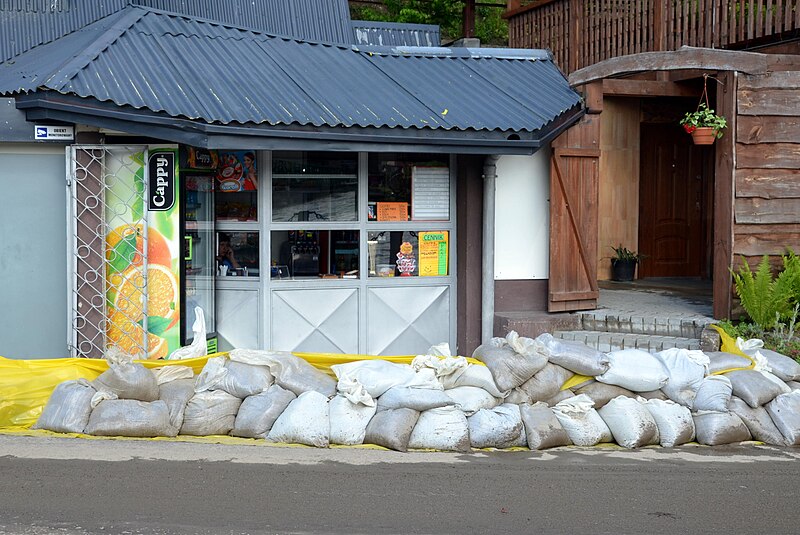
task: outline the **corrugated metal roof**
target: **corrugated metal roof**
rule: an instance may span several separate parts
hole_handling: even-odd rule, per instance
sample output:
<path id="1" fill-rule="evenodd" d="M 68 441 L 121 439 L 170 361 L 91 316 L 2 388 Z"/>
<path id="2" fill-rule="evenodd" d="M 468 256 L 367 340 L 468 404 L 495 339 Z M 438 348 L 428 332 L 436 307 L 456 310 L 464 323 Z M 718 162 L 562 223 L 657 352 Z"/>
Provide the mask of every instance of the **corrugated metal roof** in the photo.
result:
<path id="1" fill-rule="evenodd" d="M 54 41 L 133 4 L 196 17 L 200 17 L 268 33 L 289 36 L 304 40 L 349 44 L 354 43 L 347 0 L 91 0 L 26 0 L 10 5 L 0 4 L 0 61 L 6 61 L 36 46 Z"/>
<path id="2" fill-rule="evenodd" d="M 299 41 L 139 7 L 130 8 L 48 45 L 33 50 L 0 67 L 0 89 L 4 94 L 45 89 L 211 123 L 246 124 L 423 128 L 457 130 L 537 131 L 580 102 L 580 97 L 569 86 L 548 55 L 538 51 L 471 49 L 347 47 Z"/>
<path id="3" fill-rule="evenodd" d="M 358 45 L 437 47 L 441 44 L 439 25 L 389 23 L 385 22 L 363 21 L 352 21 L 351 25 L 353 29 L 354 43 Z"/>

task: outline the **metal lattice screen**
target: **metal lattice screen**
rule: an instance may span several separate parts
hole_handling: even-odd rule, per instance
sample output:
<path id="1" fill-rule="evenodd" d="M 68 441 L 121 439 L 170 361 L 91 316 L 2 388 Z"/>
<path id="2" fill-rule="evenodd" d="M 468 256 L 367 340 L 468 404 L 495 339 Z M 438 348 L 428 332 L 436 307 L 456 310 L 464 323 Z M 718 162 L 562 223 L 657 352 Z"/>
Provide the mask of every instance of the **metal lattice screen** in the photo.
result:
<path id="1" fill-rule="evenodd" d="M 73 356 L 100 358 L 112 347 L 141 358 L 149 353 L 147 330 L 147 228 L 145 147 L 99 146 L 73 146 L 68 151 L 69 178 L 68 237 L 71 242 L 71 330 L 70 349 Z"/>

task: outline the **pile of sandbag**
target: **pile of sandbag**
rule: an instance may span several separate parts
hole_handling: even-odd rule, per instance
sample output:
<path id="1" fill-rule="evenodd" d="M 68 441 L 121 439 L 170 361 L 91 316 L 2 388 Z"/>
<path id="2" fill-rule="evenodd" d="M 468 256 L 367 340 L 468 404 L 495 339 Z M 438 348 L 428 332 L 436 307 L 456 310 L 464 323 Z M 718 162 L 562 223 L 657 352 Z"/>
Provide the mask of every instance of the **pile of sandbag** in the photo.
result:
<path id="1" fill-rule="evenodd" d="M 741 344 L 746 355 L 672 349 L 653 354 L 633 348 L 604 354 L 579 342 L 559 340 L 546 333 L 532 340 L 513 333 L 478 347 L 472 356 L 486 365 L 473 364 L 463 357 L 452 356 L 444 343 L 404 365 L 376 358 L 331 366 L 335 379 L 292 353 L 236 349 L 226 357 L 211 358 L 197 377 L 189 367 L 171 366 L 151 370 L 119 356 L 110 361 L 109 370 L 92 382 L 81 380 L 62 383 L 53 393 L 36 427 L 53 431 L 118 436 L 228 435 L 313 446 L 375 444 L 399 451 L 414 449 L 465 451 L 475 448 L 527 447 L 533 450 L 569 445 L 588 446 L 611 441 L 629 449 L 652 445 L 672 447 L 695 440 L 709 446 L 753 439 L 776 445 L 800 445 L 800 364 L 783 355 L 758 348 L 752 340 Z"/>

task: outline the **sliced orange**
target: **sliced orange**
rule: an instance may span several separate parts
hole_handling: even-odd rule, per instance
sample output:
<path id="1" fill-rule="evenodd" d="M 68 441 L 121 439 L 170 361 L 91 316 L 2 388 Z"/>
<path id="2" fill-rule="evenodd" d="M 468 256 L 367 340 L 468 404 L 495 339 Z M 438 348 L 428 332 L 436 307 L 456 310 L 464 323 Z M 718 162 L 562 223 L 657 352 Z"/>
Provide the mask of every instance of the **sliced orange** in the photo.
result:
<path id="1" fill-rule="evenodd" d="M 125 259 L 128 265 L 139 266 L 143 265 L 143 225 L 130 223 L 118 226 L 106 235 L 106 260 L 110 262 L 114 261 L 114 250 L 118 243 L 124 238 L 136 235 L 136 252 L 129 258 Z M 159 231 L 152 227 L 148 226 L 148 248 L 148 264 L 156 264 L 171 267 L 172 263 L 172 257 L 167 240 Z"/>
<path id="2" fill-rule="evenodd" d="M 109 323 L 107 331 L 107 343 L 109 347 L 115 346 L 126 353 L 139 357 L 143 354 L 143 328 L 138 322 L 119 310 L 112 310 L 109 319 Z M 168 345 L 166 340 L 152 333 L 148 333 L 148 359 L 159 359 L 167 356 L 168 350 Z"/>
<path id="3" fill-rule="evenodd" d="M 118 286 L 114 301 L 114 308 L 124 313 L 133 320 L 138 321 L 143 317 L 144 305 L 144 295 L 147 294 L 147 316 L 157 316 L 173 320 L 178 318 L 178 307 L 179 289 L 176 277 L 167 267 L 157 264 L 148 265 L 147 274 L 147 285 L 145 289 L 145 280 L 141 269 L 133 266 L 124 272 L 121 276 L 122 281 Z"/>

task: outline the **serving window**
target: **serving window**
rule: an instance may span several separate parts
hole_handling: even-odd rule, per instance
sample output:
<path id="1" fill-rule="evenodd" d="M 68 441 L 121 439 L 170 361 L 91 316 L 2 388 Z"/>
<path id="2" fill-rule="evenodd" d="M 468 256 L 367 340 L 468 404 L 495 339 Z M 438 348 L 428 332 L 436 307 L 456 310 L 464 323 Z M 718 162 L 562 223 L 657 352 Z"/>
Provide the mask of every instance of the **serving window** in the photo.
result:
<path id="1" fill-rule="evenodd" d="M 448 160 L 439 155 L 385 153 L 387 154 L 370 154 L 368 162 L 368 191 L 367 220 L 372 221 L 384 222 L 393 221 L 450 221 L 450 180 Z"/>
<path id="2" fill-rule="evenodd" d="M 271 231 L 271 253 L 272 261 L 271 278 L 276 279 L 289 279 L 293 280 L 312 279 L 354 279 L 359 277 L 359 240 L 360 234 L 358 230 L 296 230 Z"/>

